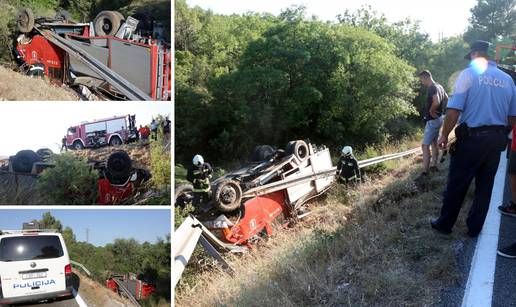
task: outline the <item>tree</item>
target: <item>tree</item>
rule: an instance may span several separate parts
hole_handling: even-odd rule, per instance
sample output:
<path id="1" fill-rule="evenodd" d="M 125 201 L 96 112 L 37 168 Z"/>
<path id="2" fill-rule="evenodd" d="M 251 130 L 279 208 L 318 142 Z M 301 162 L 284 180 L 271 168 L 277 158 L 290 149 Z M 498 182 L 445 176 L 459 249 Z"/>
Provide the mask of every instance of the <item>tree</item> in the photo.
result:
<path id="1" fill-rule="evenodd" d="M 38 181 L 37 186 L 44 198 L 43 203 L 58 205 L 89 205 L 96 203 L 97 193 L 97 182 L 99 175 L 97 170 L 93 170 L 88 164 L 86 160 L 76 157 L 71 154 L 55 155 L 54 167 L 45 170 L 41 175 Z"/>
<path id="2" fill-rule="evenodd" d="M 492 41 L 503 37 L 510 38 L 514 41 L 516 41 L 516 9 L 515 11 L 516 0 L 477 0 L 477 4 L 471 10 L 472 15 L 469 20 L 470 24 L 464 36 L 464 41 L 471 43 L 476 40 L 481 40 Z"/>

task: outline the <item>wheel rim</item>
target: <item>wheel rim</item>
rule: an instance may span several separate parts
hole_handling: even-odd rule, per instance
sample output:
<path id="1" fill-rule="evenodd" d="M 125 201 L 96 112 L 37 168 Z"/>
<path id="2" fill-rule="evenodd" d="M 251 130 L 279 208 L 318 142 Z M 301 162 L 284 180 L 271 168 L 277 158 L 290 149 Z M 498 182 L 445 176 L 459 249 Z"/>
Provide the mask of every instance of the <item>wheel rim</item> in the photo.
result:
<path id="1" fill-rule="evenodd" d="M 221 202 L 226 205 L 229 205 L 235 202 L 237 198 L 237 192 L 233 186 L 226 186 L 221 190 L 220 197 Z"/>
<path id="2" fill-rule="evenodd" d="M 103 20 L 103 24 L 102 28 L 106 33 L 110 33 L 113 27 L 113 26 L 110 20 L 106 18 Z"/>

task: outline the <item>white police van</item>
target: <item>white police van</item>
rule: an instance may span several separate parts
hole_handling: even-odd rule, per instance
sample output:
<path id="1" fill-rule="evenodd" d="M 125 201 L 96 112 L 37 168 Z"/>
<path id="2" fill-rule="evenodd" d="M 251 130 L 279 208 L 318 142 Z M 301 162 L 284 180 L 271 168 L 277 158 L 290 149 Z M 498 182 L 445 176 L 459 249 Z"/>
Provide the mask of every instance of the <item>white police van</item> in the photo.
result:
<path id="1" fill-rule="evenodd" d="M 7 230 L 0 233 L 0 306 L 17 303 L 48 300 L 64 297 L 69 297 L 73 296 L 72 273 L 68 252 L 62 235 L 52 230 L 40 230 L 38 223 L 24 223 L 23 230 L 11 231 Z"/>

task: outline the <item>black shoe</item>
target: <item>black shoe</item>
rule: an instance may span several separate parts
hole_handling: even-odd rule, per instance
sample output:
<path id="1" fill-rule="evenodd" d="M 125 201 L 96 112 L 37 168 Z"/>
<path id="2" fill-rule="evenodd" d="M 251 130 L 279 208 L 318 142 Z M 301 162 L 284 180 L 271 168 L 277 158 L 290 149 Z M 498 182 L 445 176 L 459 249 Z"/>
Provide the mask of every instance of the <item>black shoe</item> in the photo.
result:
<path id="1" fill-rule="evenodd" d="M 437 231 L 443 234 L 444 234 L 448 235 L 452 233 L 452 232 L 453 231 L 442 228 L 437 221 L 438 220 L 433 220 L 435 221 L 431 221 L 431 227 Z"/>
<path id="2" fill-rule="evenodd" d="M 509 204 L 498 206 L 498 208 L 501 213 L 502 214 L 507 216 L 516 217 L 516 205 L 513 204 L 512 201 Z"/>
<path id="3" fill-rule="evenodd" d="M 497 252 L 498 255 L 503 257 L 510 258 L 516 258 L 516 243 L 514 243 L 504 248 L 500 248 Z"/>

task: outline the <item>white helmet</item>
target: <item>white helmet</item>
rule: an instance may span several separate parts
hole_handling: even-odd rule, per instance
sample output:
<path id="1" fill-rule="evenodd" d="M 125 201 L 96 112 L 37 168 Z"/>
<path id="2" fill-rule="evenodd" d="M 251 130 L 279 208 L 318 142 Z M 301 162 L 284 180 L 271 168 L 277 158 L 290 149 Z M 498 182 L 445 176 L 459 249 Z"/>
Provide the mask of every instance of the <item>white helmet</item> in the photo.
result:
<path id="1" fill-rule="evenodd" d="M 350 146 L 345 146 L 341 149 L 343 150 L 341 151 L 343 155 L 352 155 L 352 147 Z"/>
<path id="2" fill-rule="evenodd" d="M 203 164 L 204 164 L 204 160 L 202 156 L 197 154 L 197 155 L 194 156 L 193 160 L 193 164 L 197 166 L 199 166 Z"/>

